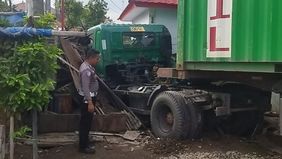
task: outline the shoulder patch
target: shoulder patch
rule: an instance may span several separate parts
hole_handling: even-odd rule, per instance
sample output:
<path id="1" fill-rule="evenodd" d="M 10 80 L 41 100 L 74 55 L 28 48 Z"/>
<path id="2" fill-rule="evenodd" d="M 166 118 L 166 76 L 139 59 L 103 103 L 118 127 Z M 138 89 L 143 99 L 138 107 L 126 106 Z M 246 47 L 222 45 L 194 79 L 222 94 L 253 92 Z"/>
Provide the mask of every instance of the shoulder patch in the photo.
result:
<path id="1" fill-rule="evenodd" d="M 91 72 L 89 71 L 87 71 L 87 76 L 90 77 L 91 76 Z"/>

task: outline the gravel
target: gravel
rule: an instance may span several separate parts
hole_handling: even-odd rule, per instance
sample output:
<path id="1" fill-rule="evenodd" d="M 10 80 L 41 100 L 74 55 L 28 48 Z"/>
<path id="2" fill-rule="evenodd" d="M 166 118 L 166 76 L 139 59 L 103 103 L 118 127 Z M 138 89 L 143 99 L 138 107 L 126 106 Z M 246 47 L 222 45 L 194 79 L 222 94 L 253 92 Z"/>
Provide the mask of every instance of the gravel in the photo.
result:
<path id="1" fill-rule="evenodd" d="M 158 155 L 160 159 L 282 159 L 281 151 L 274 151 L 268 147 L 263 146 L 255 140 L 246 140 L 246 139 L 234 136 L 221 136 L 219 137 L 215 135 L 211 135 L 208 137 L 196 140 L 183 140 L 179 141 L 170 139 L 158 139 L 152 138 L 146 143 L 144 148 L 145 150 Z"/>
<path id="2" fill-rule="evenodd" d="M 144 146 L 145 150 L 149 151 L 155 154 L 162 155 L 170 156 L 168 155 L 172 154 L 178 154 L 180 153 L 187 148 L 189 148 L 189 145 L 186 144 L 178 141 L 176 140 L 170 139 L 166 138 L 168 139 L 163 139 L 151 140 Z"/>
<path id="3" fill-rule="evenodd" d="M 168 157 L 162 157 L 159 159 L 279 159 L 282 157 L 280 156 L 274 156 L 276 155 L 269 156 L 271 155 L 266 156 L 262 156 L 255 153 L 250 153 L 244 154 L 240 152 L 236 151 L 229 151 L 225 152 L 207 152 L 183 153 L 179 155 L 172 155 Z"/>

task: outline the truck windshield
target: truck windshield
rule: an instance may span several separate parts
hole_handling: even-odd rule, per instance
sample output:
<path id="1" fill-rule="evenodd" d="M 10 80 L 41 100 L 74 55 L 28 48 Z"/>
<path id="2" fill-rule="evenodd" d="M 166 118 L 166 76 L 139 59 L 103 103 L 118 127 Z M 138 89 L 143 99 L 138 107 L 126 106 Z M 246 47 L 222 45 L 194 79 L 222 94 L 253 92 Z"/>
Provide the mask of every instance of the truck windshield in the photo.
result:
<path id="1" fill-rule="evenodd" d="M 156 44 L 155 33 L 145 32 L 131 32 L 129 33 L 123 33 L 123 44 L 124 48 L 150 48 L 155 46 Z"/>

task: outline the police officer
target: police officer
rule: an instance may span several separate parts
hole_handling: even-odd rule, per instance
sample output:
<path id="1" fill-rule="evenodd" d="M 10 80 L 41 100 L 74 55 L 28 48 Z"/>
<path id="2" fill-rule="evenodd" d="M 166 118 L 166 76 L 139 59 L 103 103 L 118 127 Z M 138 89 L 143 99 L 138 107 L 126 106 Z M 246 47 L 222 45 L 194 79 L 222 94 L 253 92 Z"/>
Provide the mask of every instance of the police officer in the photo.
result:
<path id="1" fill-rule="evenodd" d="M 97 78 L 96 72 L 94 67 L 99 63 L 100 57 L 99 52 L 93 49 L 91 49 L 87 51 L 87 52 L 85 61 L 81 64 L 79 72 L 80 72 L 80 81 L 81 87 L 79 91 L 79 93 L 81 97 L 82 104 L 81 105 L 81 116 L 79 130 L 79 148 L 80 152 L 85 153 L 95 153 L 95 148 L 90 146 L 89 143 L 89 131 L 90 131 L 94 112 L 97 93 L 99 88 L 99 84 Z"/>

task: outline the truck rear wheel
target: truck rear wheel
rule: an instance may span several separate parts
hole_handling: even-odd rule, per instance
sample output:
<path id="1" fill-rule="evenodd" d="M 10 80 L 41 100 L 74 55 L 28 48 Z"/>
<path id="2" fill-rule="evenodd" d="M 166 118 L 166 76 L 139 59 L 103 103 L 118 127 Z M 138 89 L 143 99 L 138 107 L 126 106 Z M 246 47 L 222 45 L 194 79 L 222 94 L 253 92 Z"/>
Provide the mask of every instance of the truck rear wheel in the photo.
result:
<path id="1" fill-rule="evenodd" d="M 178 92 L 169 91 L 161 93 L 157 96 L 153 103 L 151 111 L 151 125 L 153 133 L 158 137 L 169 138 L 183 139 L 188 137 L 191 138 L 198 136 L 201 125 L 201 114 L 197 111 L 193 105 L 186 104 L 184 98 L 180 96 Z"/>

